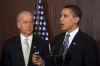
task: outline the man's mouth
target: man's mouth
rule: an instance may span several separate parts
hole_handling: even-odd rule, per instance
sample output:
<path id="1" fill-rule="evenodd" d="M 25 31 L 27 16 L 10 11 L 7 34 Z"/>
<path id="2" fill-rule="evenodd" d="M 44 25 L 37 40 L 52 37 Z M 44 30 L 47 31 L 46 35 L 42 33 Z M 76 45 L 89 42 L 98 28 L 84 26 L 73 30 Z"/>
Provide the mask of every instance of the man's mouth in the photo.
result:
<path id="1" fill-rule="evenodd" d="M 60 26 L 63 26 L 65 24 L 59 23 Z"/>

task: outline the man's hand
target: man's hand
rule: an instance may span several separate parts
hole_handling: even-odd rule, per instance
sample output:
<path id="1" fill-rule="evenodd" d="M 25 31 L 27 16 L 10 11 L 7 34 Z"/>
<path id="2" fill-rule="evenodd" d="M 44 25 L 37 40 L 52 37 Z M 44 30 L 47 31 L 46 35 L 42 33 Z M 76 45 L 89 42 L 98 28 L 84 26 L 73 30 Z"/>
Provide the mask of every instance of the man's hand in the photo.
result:
<path id="1" fill-rule="evenodd" d="M 33 54 L 32 57 L 32 63 L 40 66 L 44 66 L 44 62 L 42 58 L 38 55 Z"/>

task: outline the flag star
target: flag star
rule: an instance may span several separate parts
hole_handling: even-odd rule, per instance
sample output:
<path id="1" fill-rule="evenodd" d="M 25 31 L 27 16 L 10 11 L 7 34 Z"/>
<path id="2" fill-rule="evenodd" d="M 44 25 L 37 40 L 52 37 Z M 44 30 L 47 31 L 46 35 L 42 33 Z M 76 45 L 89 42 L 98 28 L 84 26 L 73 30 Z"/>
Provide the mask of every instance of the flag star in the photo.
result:
<path id="1" fill-rule="evenodd" d="M 46 22 L 42 23 L 45 25 L 46 25 Z"/>
<path id="2" fill-rule="evenodd" d="M 38 8 L 38 10 L 42 7 L 39 5 Z"/>
<path id="3" fill-rule="evenodd" d="M 42 25 L 42 22 L 40 20 L 40 25 Z"/>
<path id="4" fill-rule="evenodd" d="M 39 30 L 41 30 L 41 27 L 39 27 Z"/>
<path id="5" fill-rule="evenodd" d="M 48 40 L 48 37 L 46 37 L 45 40 Z"/>
<path id="6" fill-rule="evenodd" d="M 48 32 L 46 32 L 47 37 L 48 36 Z"/>
<path id="7" fill-rule="evenodd" d="M 42 35 L 45 35 L 44 31 L 43 33 L 42 31 Z"/>
<path id="8" fill-rule="evenodd" d="M 43 30 L 46 30 L 45 26 L 44 28 L 43 26 Z"/>
<path id="9" fill-rule="evenodd" d="M 39 3 L 43 3 L 41 2 L 43 1 L 39 0 Z"/>
<path id="10" fill-rule="evenodd" d="M 37 26 L 38 22 L 38 21 L 36 21 L 35 23 Z"/>
<path id="11" fill-rule="evenodd" d="M 38 11 L 38 14 L 40 14 L 40 11 Z"/>
<path id="12" fill-rule="evenodd" d="M 42 16 L 44 13 L 42 10 L 41 12 Z"/>
<path id="13" fill-rule="evenodd" d="M 41 16 L 40 19 L 43 20 L 43 16 Z"/>

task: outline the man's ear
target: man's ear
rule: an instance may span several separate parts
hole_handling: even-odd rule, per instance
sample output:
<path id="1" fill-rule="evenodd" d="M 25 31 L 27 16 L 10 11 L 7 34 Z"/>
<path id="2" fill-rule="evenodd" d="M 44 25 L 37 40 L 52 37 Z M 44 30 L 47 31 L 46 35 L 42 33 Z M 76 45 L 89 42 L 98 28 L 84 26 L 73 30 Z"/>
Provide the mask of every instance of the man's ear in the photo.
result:
<path id="1" fill-rule="evenodd" d="M 20 26 L 19 22 L 17 22 L 17 23 L 17 27 L 19 30 Z"/>
<path id="2" fill-rule="evenodd" d="M 80 20 L 80 18 L 78 17 L 74 17 L 74 18 L 75 23 L 79 24 L 78 23 Z"/>

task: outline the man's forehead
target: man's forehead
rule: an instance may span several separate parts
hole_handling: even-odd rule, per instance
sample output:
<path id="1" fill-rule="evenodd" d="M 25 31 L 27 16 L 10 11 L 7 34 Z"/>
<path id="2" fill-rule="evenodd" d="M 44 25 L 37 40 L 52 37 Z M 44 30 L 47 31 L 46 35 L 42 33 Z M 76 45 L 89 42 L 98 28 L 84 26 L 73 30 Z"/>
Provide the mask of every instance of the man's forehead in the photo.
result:
<path id="1" fill-rule="evenodd" d="M 29 18 L 32 17 L 32 14 L 28 13 L 26 14 L 22 14 L 18 17 L 21 19 L 25 18 Z"/>
<path id="2" fill-rule="evenodd" d="M 32 14 L 30 13 L 24 13 L 20 14 L 20 16 L 32 16 Z"/>
<path id="3" fill-rule="evenodd" d="M 62 8 L 61 14 L 71 14 L 71 10 L 68 8 L 64 8 L 63 10 Z"/>
<path id="4" fill-rule="evenodd" d="M 72 10 L 69 8 L 63 8 L 62 10 L 63 12 L 70 11 Z"/>

